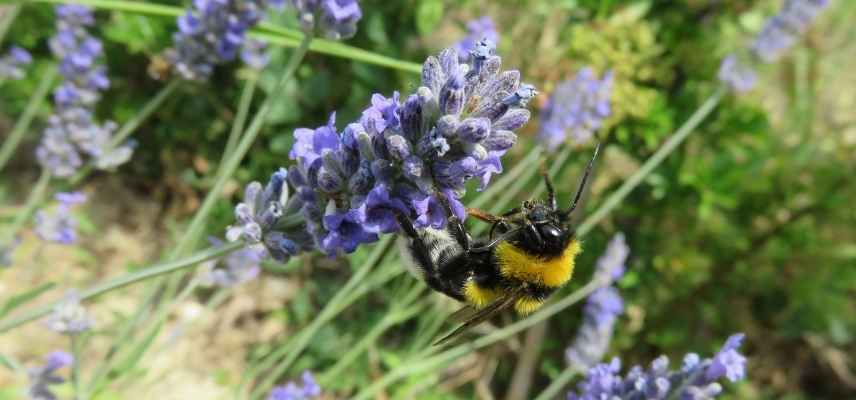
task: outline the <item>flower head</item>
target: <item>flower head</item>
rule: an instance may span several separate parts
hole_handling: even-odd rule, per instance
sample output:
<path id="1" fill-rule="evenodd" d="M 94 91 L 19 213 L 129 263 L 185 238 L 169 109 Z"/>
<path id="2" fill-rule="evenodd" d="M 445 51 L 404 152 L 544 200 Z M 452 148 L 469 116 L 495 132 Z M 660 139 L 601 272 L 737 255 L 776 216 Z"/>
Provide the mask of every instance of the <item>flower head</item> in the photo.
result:
<path id="1" fill-rule="evenodd" d="M 718 72 L 718 79 L 725 84 L 732 90 L 738 93 L 745 92 L 752 89 L 755 85 L 757 81 L 757 73 L 751 65 L 745 62 L 740 60 L 737 56 L 732 54 L 723 59 Z"/>
<path id="2" fill-rule="evenodd" d="M 357 29 L 357 24 L 362 17 L 362 12 L 357 0 L 289 0 L 290 4 L 297 12 L 298 18 L 304 29 L 309 32 L 313 32 L 317 30 L 327 38 L 339 40 L 353 37 Z"/>
<path id="3" fill-rule="evenodd" d="M 286 385 L 274 387 L 268 397 L 268 400 L 306 400 L 318 397 L 321 393 L 321 389 L 310 372 L 305 370 L 301 377 L 301 383 L 289 382 Z"/>
<path id="4" fill-rule="evenodd" d="M 608 348 L 617 318 L 624 310 L 623 301 L 617 289 L 611 286 L 605 286 L 596 290 L 588 297 L 584 312 L 584 321 L 573 343 L 566 351 L 566 356 L 568 363 L 579 369 L 586 370 L 601 361 Z M 625 270 L 625 262 L 629 254 L 629 250 L 622 233 L 617 233 L 610 242 L 604 254 L 598 259 L 595 274 L 595 279 L 599 279 L 605 284 L 611 284 L 622 276 Z"/>
<path id="5" fill-rule="evenodd" d="M 447 49 L 423 64 L 422 85 L 415 93 L 403 98 L 397 91 L 390 98 L 376 93 L 359 120 L 338 132 L 334 113 L 326 124 L 315 129 L 300 128 L 294 131 L 295 141 L 289 156 L 297 162 L 288 172 L 289 183 L 295 188 L 297 201 L 307 228 L 318 248 L 331 255 L 340 251 L 351 252 L 361 244 L 377 241 L 378 234 L 398 231 L 398 217 L 408 217 L 419 227 L 444 227 L 447 217 L 438 196 L 442 191 L 459 219 L 467 217 L 459 200 L 464 192 L 466 183 L 475 178 L 483 189 L 494 175 L 503 171 L 500 159 L 517 140 L 514 131 L 525 125 L 531 115 L 524 107 L 536 93 L 532 85 L 520 84 L 518 71 L 500 71 L 501 59 L 493 54 L 493 43 L 484 40 L 477 43 L 469 63 L 460 65 L 456 50 Z"/>
<path id="6" fill-rule="evenodd" d="M 752 46 L 752 50 L 756 56 L 764 62 L 772 62 L 777 60 L 786 50 L 794 45 L 798 39 L 808 28 L 819 13 L 829 5 L 829 0 L 785 0 L 783 7 L 778 14 L 770 18 L 756 38 Z"/>
<path id="7" fill-rule="evenodd" d="M 128 144 L 113 146 L 112 137 L 117 125 L 110 121 L 101 124 L 96 121 L 93 114 L 95 105 L 110 84 L 105 67 L 98 62 L 103 53 L 101 42 L 86 31 L 87 27 L 94 24 L 94 17 L 90 8 L 80 5 L 61 5 L 56 7 L 57 31 L 50 41 L 50 47 L 54 55 L 60 62 L 59 71 L 63 81 L 54 92 L 55 113 L 49 119 L 36 153 L 39 163 L 57 177 L 70 177 L 82 166 L 84 156 L 92 157 L 94 166 L 100 169 L 114 168 L 130 159 L 132 149 Z"/>
<path id="8" fill-rule="evenodd" d="M 226 236 L 227 240 L 232 241 L 243 240 L 252 246 L 246 251 L 257 251 L 264 250 L 275 259 L 281 262 L 285 262 L 292 256 L 311 247 L 311 240 L 303 228 L 304 223 L 297 223 L 289 226 L 287 221 L 295 219 L 297 209 L 293 201 L 289 202 L 288 186 L 286 182 L 289 173 L 284 169 L 280 169 L 273 174 L 265 187 L 260 182 L 251 182 L 245 189 L 244 201 L 238 204 L 235 209 L 235 215 L 236 223 L 227 228 Z M 250 252 L 243 255 L 249 257 Z"/>
<path id="9" fill-rule="evenodd" d="M 75 361 L 73 356 L 66 352 L 60 351 L 56 351 L 47 355 L 45 360 L 46 364 L 40 367 L 29 369 L 30 384 L 28 394 L 31 399 L 40 400 L 56 400 L 57 396 L 51 391 L 49 386 L 63 383 L 65 379 L 56 374 L 58 370 L 67 366 L 72 365 Z"/>
<path id="10" fill-rule="evenodd" d="M 47 328 L 58 333 L 69 335 L 76 335 L 91 329 L 94 324 L 93 319 L 81 304 L 80 294 L 75 290 L 69 290 L 64 297 L 55 307 L 52 314 L 47 318 Z"/>
<path id="11" fill-rule="evenodd" d="M 500 34 L 497 32 L 495 22 L 488 16 L 484 16 L 470 21 L 466 23 L 467 32 L 466 36 L 454 45 L 454 47 L 459 57 L 459 61 L 463 63 L 467 62 L 472 52 L 475 48 L 477 43 L 484 39 L 486 39 L 496 44 L 499 44 Z"/>
<path id="12" fill-rule="evenodd" d="M 13 80 L 17 80 L 21 79 L 26 75 L 23 68 L 32 62 L 32 56 L 24 49 L 13 45 L 5 56 L 0 56 L 0 80 L 4 80 L 8 79 Z"/>
<path id="13" fill-rule="evenodd" d="M 609 243 L 605 252 L 597 261 L 596 266 L 595 277 L 602 280 L 607 283 L 611 283 L 621 278 L 625 271 L 625 263 L 629 254 L 629 248 L 626 242 L 624 234 L 619 232 L 613 236 Z"/>
<path id="14" fill-rule="evenodd" d="M 244 61 L 254 68 L 261 68 L 267 61 L 260 43 L 252 40 L 246 41 L 246 32 L 260 22 L 270 7 L 280 8 L 283 4 L 283 0 L 196 0 L 186 12 L 177 18 L 178 31 L 173 36 L 174 47 L 167 51 L 167 58 L 182 77 L 191 80 L 205 80 L 210 76 L 215 66 L 233 61 L 240 55 Z"/>
<path id="15" fill-rule="evenodd" d="M 72 193 L 57 193 L 54 198 L 59 204 L 53 212 L 49 212 L 46 210 L 39 210 L 35 216 L 35 229 L 36 233 L 42 240 L 54 242 L 62 244 L 74 244 L 77 240 L 77 231 L 76 233 L 77 222 L 71 214 L 71 208 L 86 201 L 86 196 L 78 192 Z"/>
<path id="16" fill-rule="evenodd" d="M 607 364 L 599 364 L 590 368 L 586 377 L 578 386 L 578 390 L 568 394 L 568 400 L 637 399 L 663 400 L 672 398 L 697 400 L 712 399 L 721 393 L 723 387 L 716 381 L 724 376 L 733 382 L 745 378 L 745 358 L 736 351 L 742 340 L 742 333 L 730 337 L 717 355 L 712 359 L 702 359 L 694 353 L 687 354 L 684 358 L 683 365 L 678 369 L 670 370 L 668 357 L 662 356 L 654 360 L 646 370 L 637 365 L 630 369 L 625 376 L 620 376 L 621 364 L 617 357 Z"/>
<path id="17" fill-rule="evenodd" d="M 608 72 L 599 80 L 591 68 L 582 68 L 574 78 L 558 85 L 542 110 L 541 125 L 538 138 L 548 149 L 553 150 L 566 141 L 568 133 L 574 142 L 579 144 L 588 141 L 602 125 L 604 120 L 611 115 L 610 99 L 612 82 L 612 73 Z"/>

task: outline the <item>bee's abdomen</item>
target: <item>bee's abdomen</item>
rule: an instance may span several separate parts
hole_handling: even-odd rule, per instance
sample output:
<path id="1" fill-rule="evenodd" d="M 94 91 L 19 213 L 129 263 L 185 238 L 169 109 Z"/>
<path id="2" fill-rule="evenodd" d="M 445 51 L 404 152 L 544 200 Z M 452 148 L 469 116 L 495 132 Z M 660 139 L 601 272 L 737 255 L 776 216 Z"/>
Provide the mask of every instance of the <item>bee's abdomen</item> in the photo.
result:
<path id="1" fill-rule="evenodd" d="M 412 264 L 418 267 L 418 271 L 410 271 L 419 278 L 424 279 L 430 287 L 459 300 L 463 300 L 462 289 L 465 280 L 469 273 L 463 249 L 460 245 L 447 231 L 428 228 L 420 232 L 421 241 L 425 248 L 423 253 L 414 247 L 420 245 L 415 241 L 409 239 L 408 248 L 408 254 L 412 259 Z M 419 257 L 421 253 L 425 257 Z"/>

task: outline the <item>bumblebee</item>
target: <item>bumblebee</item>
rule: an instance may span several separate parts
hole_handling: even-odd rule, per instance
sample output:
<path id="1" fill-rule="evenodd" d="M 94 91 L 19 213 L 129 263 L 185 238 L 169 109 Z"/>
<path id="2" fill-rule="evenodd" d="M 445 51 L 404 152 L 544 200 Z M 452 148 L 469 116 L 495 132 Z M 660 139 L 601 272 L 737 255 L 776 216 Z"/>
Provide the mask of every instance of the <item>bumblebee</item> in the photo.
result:
<path id="1" fill-rule="evenodd" d="M 473 239 L 462 223 L 451 211 L 447 199 L 439 195 L 449 217 L 447 228 L 441 230 L 429 228 L 417 230 L 406 216 L 398 215 L 398 221 L 407 239 L 406 253 L 417 270 L 413 272 L 432 289 L 468 305 L 453 315 L 469 314 L 458 328 L 434 344 L 439 345 L 504 310 L 512 308 L 520 315 L 526 315 L 538 309 L 550 295 L 569 281 L 573 273 L 576 256 L 581 252 L 581 246 L 570 223 L 570 217 L 578 203 L 600 148 L 598 144 L 580 182 L 572 204 L 565 210 L 558 206 L 553 186 L 547 174 L 543 174 L 548 194 L 546 200 L 524 201 L 522 205 L 497 216 L 478 209 L 467 209 L 468 215 L 492 225 L 487 239 Z"/>

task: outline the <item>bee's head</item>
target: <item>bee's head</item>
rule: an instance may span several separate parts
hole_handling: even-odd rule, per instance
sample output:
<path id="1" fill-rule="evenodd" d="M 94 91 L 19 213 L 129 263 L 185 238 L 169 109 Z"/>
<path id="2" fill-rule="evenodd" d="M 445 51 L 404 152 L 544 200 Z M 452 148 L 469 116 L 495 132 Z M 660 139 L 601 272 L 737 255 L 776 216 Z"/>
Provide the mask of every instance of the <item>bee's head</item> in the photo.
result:
<path id="1" fill-rule="evenodd" d="M 513 219 L 513 223 L 519 231 L 513 240 L 516 245 L 529 250 L 533 253 L 548 256 L 561 254 L 573 236 L 573 231 L 567 223 L 567 219 L 560 210 L 554 209 L 550 204 L 538 201 L 532 202 L 523 202 L 520 213 Z"/>

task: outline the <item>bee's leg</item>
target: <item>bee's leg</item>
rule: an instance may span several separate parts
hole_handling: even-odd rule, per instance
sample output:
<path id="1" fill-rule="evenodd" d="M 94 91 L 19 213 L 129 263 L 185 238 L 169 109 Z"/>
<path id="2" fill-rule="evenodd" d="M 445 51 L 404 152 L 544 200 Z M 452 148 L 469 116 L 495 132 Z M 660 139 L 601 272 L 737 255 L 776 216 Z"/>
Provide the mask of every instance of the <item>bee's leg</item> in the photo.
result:
<path id="1" fill-rule="evenodd" d="M 468 215 L 480 220 L 491 224 L 496 223 L 501 220 L 501 218 L 490 213 L 486 211 L 474 208 L 467 208 L 466 210 Z"/>
<path id="2" fill-rule="evenodd" d="M 558 208 L 555 192 L 555 190 L 548 172 L 544 163 L 542 163 L 540 168 L 540 172 L 544 180 L 547 189 L 548 197 L 548 203 L 553 211 L 557 210 Z"/>
<path id="3" fill-rule="evenodd" d="M 461 221 L 452 210 L 451 206 L 448 199 L 444 193 L 438 191 L 437 195 L 449 218 L 448 222 L 450 231 L 455 239 L 465 252 L 469 252 L 471 246 L 470 241 L 470 237 Z"/>

